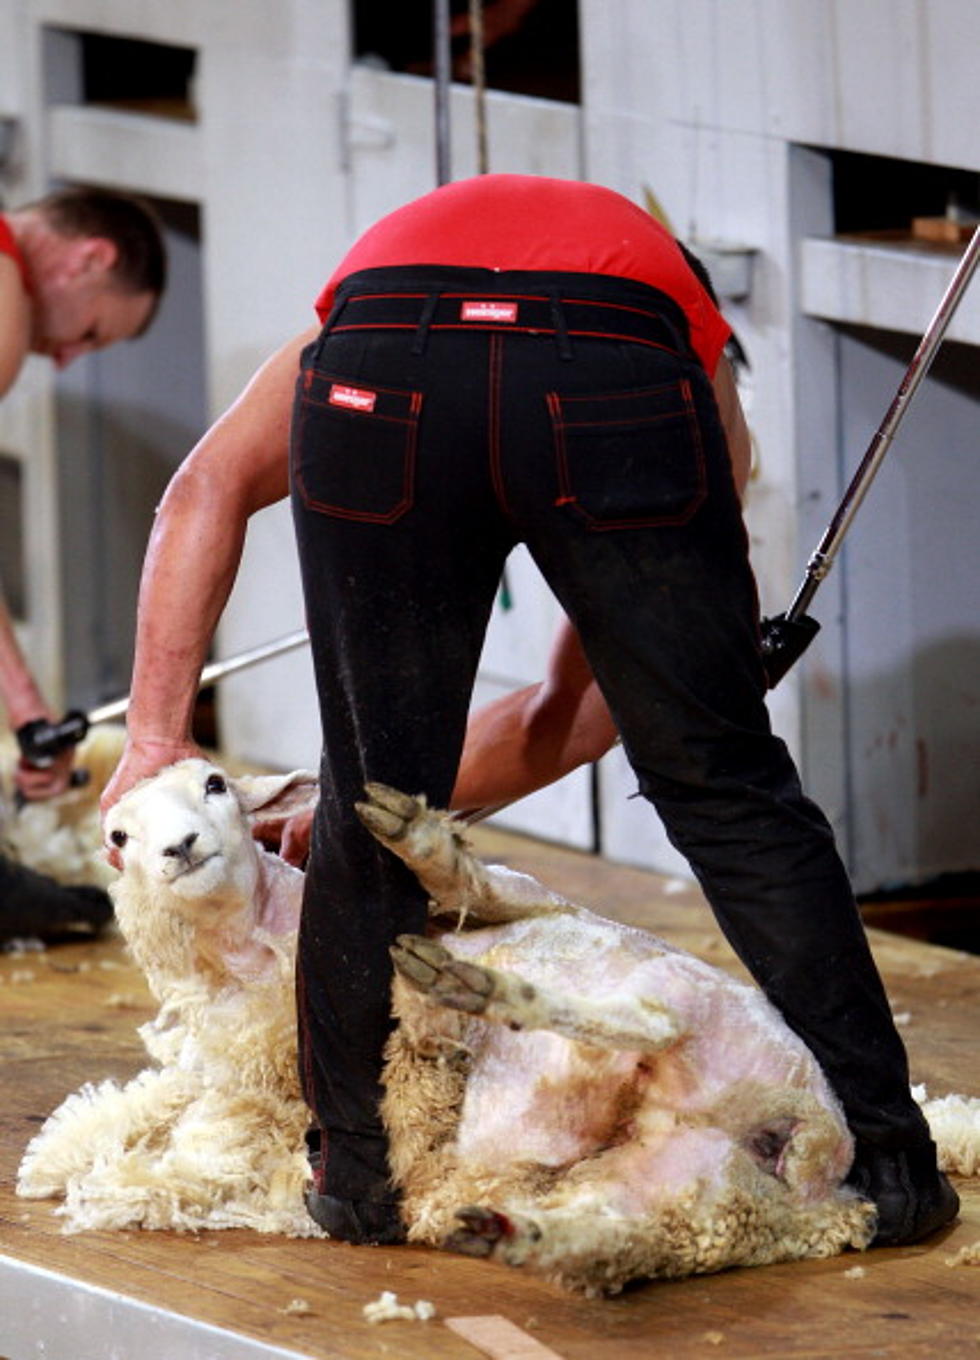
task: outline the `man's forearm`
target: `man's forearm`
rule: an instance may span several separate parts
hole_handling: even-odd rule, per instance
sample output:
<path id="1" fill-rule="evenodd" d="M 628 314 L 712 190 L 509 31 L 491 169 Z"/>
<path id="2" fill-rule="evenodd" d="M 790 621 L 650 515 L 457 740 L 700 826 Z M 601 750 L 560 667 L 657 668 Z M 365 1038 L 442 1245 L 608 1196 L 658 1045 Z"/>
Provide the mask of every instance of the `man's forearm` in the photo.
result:
<path id="1" fill-rule="evenodd" d="M 552 647 L 545 680 L 509 694 L 480 708 L 470 719 L 451 807 L 459 812 L 507 804 L 553 782 L 583 764 L 598 760 L 614 743 L 618 734 L 590 668 L 577 635 L 566 618 L 560 625 Z"/>
<path id="2" fill-rule="evenodd" d="M 617 734 L 597 685 L 591 684 L 568 708 L 543 701 L 544 685 L 536 684 L 512 693 L 476 711 L 468 724 L 465 746 L 450 807 L 460 812 L 509 804 L 557 780 L 582 765 L 596 761 L 614 745 Z"/>
<path id="3" fill-rule="evenodd" d="M 2 598 L 0 596 L 0 693 L 10 726 L 15 730 L 24 723 L 40 716 L 49 716 L 49 709 L 37 685 L 18 644 L 13 624 Z"/>
<path id="4" fill-rule="evenodd" d="M 201 670 L 212 636 L 235 579 L 246 526 L 234 498 L 207 484 L 203 472 L 192 463 L 180 470 L 164 495 L 148 546 L 140 591 L 131 699 L 127 723 L 131 741 L 142 744 L 177 745 L 190 739 L 193 715 Z"/>
<path id="5" fill-rule="evenodd" d="M 255 511 L 285 496 L 288 489 L 288 442 L 292 397 L 300 351 L 316 332 L 309 330 L 289 341 L 261 368 L 232 408 L 211 428 L 181 466 L 165 492 L 149 542 L 142 575 L 126 752 L 102 798 L 103 812 L 137 780 L 195 751 L 190 729 L 200 675 L 208 646 L 237 574 L 248 520 Z"/>

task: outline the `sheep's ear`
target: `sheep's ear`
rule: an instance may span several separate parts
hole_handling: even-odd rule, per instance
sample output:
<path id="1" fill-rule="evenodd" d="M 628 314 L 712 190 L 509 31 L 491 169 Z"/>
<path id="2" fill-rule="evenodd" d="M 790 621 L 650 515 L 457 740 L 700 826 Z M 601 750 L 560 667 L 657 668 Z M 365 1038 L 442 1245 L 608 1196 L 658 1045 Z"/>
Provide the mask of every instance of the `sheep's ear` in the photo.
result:
<path id="1" fill-rule="evenodd" d="M 285 821 L 300 812 L 316 806 L 319 794 L 318 776 L 311 771 L 298 770 L 282 775 L 243 775 L 232 780 L 243 810 L 253 821 L 259 816 L 263 822 Z"/>

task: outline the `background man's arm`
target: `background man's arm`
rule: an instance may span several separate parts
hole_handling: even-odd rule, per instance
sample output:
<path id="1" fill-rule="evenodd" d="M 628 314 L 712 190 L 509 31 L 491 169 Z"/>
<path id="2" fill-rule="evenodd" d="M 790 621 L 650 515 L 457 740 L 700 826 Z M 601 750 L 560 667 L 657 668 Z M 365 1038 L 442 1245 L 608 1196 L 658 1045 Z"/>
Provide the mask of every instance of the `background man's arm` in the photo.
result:
<path id="1" fill-rule="evenodd" d="M 22 653 L 5 602 L 0 593 L 0 691 L 9 725 L 15 731 L 24 724 L 36 719 L 57 720 L 57 716 L 46 702 Z M 49 765 L 43 768 L 34 767 L 21 760 L 15 772 L 15 781 L 20 792 L 29 799 L 42 799 L 59 793 L 67 787 L 73 762 L 73 753 L 70 749 L 63 752 Z"/>
<path id="2" fill-rule="evenodd" d="M 4 396 L 14 384 L 29 350 L 31 330 L 31 305 L 15 261 L 7 255 L 0 255 L 0 397 Z"/>
<path id="3" fill-rule="evenodd" d="M 262 367 L 233 406 L 220 418 L 183 462 L 165 492 L 148 545 L 141 582 L 127 744 L 122 758 L 102 798 L 103 813 L 131 786 L 166 765 L 200 752 L 191 731 L 200 673 L 212 635 L 234 583 L 240 561 L 248 519 L 255 511 L 284 497 L 288 489 L 288 451 L 290 416 L 300 351 L 317 333 L 313 329 L 287 343 Z"/>

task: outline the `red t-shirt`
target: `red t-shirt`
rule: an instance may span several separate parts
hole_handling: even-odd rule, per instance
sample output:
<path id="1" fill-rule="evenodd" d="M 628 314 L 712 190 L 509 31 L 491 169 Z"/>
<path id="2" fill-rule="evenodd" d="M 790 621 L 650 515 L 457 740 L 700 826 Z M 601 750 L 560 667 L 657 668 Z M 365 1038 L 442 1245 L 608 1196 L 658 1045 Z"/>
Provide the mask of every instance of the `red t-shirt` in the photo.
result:
<path id="1" fill-rule="evenodd" d="M 19 270 L 26 292 L 31 293 L 31 284 L 26 262 L 20 250 L 5 218 L 0 214 L 0 255 L 7 255 L 13 259 Z"/>
<path id="2" fill-rule="evenodd" d="M 379 267 L 438 265 L 509 271 L 565 271 L 606 275 L 635 280 L 663 291 L 679 304 L 688 318 L 692 345 L 711 377 L 731 330 L 686 262 L 676 240 L 647 212 L 618 193 L 598 185 L 534 176 L 491 174 L 447 184 L 385 216 L 362 235 L 344 257 L 317 300 L 316 309 L 322 323 L 327 318 L 338 283 L 355 272 Z"/>

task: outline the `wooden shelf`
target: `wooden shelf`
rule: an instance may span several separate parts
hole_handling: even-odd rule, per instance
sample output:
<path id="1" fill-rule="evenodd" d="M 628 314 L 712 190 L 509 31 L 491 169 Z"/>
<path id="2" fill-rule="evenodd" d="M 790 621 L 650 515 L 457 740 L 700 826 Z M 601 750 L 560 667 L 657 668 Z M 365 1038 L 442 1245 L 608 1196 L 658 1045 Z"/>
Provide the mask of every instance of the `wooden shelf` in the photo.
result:
<path id="1" fill-rule="evenodd" d="M 919 240 L 906 231 L 846 235 L 833 238 L 804 238 L 800 250 L 800 306 L 803 314 L 831 321 L 921 335 L 931 319 L 954 272 L 963 249 L 955 244 Z M 980 345 L 980 289 L 974 285 L 964 296 L 947 332 L 947 339 Z"/>
<path id="2" fill-rule="evenodd" d="M 198 126 L 185 120 L 99 106 L 53 105 L 48 112 L 50 175 L 80 182 L 104 184 L 178 200 L 203 201 L 205 184 L 204 163 Z"/>

